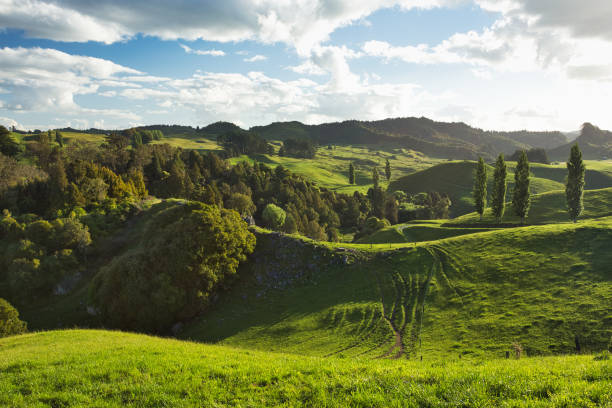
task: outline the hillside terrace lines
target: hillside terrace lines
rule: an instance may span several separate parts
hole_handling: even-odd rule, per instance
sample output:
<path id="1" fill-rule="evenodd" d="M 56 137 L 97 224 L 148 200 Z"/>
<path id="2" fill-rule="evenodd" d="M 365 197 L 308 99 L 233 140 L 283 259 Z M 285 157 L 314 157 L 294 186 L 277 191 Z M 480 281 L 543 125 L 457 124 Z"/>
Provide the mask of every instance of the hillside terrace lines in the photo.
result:
<path id="1" fill-rule="evenodd" d="M 381 274 L 375 273 L 377 283 L 379 287 L 383 317 L 390 327 L 394 335 L 394 342 L 387 352 L 378 357 L 383 358 L 417 357 L 417 346 L 420 342 L 420 338 L 427 294 L 432 279 L 438 270 L 442 268 L 439 258 L 434 250 L 425 249 L 433 261 L 425 278 L 419 271 L 404 271 L 404 275 L 397 271 L 391 272 L 391 276 L 380 276 Z M 382 279 L 391 280 L 395 295 L 391 309 L 386 305 L 390 301 L 385 299 L 384 290 L 381 283 Z"/>

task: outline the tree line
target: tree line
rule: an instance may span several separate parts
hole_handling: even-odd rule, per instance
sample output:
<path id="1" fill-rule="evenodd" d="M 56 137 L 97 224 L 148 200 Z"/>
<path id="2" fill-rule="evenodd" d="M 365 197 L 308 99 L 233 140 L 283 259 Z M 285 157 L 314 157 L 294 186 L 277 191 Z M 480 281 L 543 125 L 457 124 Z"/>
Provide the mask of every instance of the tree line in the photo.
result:
<path id="1" fill-rule="evenodd" d="M 585 167 L 579 147 L 577 143 L 572 146 L 569 158 L 566 164 L 568 171 L 566 182 L 566 202 L 569 218 L 575 223 L 583 210 L 583 199 L 585 180 Z M 514 176 L 515 181 L 512 196 L 511 204 L 515 215 L 521 218 L 521 223 L 525 224 L 531 205 L 529 161 L 527 151 L 521 151 L 518 158 Z M 492 213 L 498 223 L 501 223 L 506 208 L 507 170 L 504 155 L 500 153 L 495 164 L 493 178 L 493 189 L 491 201 L 491 207 Z M 487 167 L 481 156 L 478 161 L 474 177 L 473 197 L 475 209 L 481 220 L 487 207 Z"/>

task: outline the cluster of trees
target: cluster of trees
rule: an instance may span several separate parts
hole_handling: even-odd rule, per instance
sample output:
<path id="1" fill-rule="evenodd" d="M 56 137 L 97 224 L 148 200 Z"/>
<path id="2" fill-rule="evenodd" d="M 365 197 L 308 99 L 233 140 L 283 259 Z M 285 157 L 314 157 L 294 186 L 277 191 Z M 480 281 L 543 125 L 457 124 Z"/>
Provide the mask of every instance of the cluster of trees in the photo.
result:
<path id="1" fill-rule="evenodd" d="M 157 140 L 162 140 L 164 136 L 161 130 L 155 129 L 152 130 L 139 128 L 131 128 L 123 131 L 122 133 L 130 142 L 133 146 L 137 146 L 150 143 Z"/>
<path id="2" fill-rule="evenodd" d="M 279 156 L 286 156 L 298 158 L 306 158 L 311 159 L 315 157 L 316 153 L 316 144 L 309 140 L 301 140 L 289 138 L 285 140 L 284 139 L 283 144 L 278 152 Z"/>
<path id="3" fill-rule="evenodd" d="M 272 145 L 255 133 L 241 130 L 233 130 L 222 134 L 217 137 L 217 142 L 223 147 L 225 152 L 228 157 L 234 157 L 242 155 L 267 154 L 272 154 L 274 151 Z"/>
<path id="4" fill-rule="evenodd" d="M 567 163 L 568 173 L 566 184 L 566 200 L 568 212 L 571 220 L 575 222 L 583 210 L 583 202 L 585 167 L 578 144 L 574 144 L 571 149 L 570 156 Z M 531 202 L 529 186 L 530 182 L 529 159 L 526 151 L 521 151 L 518 157 L 515 173 L 515 181 L 512 193 L 512 207 L 516 216 L 520 217 L 522 223 L 524 224 L 529 212 Z M 501 222 L 505 211 L 507 183 L 506 184 L 507 171 L 503 153 L 497 157 L 493 178 L 493 191 L 491 205 L 492 212 L 497 221 Z M 487 168 L 483 159 L 479 157 L 474 179 L 473 197 L 476 211 L 480 216 L 481 221 L 487 205 Z"/>
<path id="5" fill-rule="evenodd" d="M 69 275 L 77 272 L 85 254 L 85 250 L 92 242 L 88 228 L 75 218 L 57 218 L 51 221 L 44 220 L 31 214 L 16 219 L 6 208 L 0 218 L 0 280 L 3 284 L 1 295 L 22 301 L 51 294 L 56 285 Z"/>
<path id="6" fill-rule="evenodd" d="M 523 150 L 517 150 L 510 156 L 509 161 L 518 161 L 523 152 L 525 152 L 529 161 L 529 162 L 545 164 L 550 164 L 546 150 L 542 148 L 533 148 L 525 151 Z"/>
<path id="7" fill-rule="evenodd" d="M 0 338 L 4 337 L 23 333 L 27 331 L 27 324 L 19 319 L 19 314 L 17 310 L 8 302 L 4 299 L 0 297 Z"/>
<path id="8" fill-rule="evenodd" d="M 97 274 L 90 288 L 90 300 L 97 309 L 105 323 L 113 327 L 132 330 L 161 333 L 168 331 L 174 323 L 192 318 L 206 309 L 217 292 L 231 283 L 236 274 L 237 266 L 254 250 L 255 238 L 236 212 L 196 202 L 188 202 L 183 205 L 172 205 L 148 224 L 137 245 L 122 255 L 115 258 Z"/>

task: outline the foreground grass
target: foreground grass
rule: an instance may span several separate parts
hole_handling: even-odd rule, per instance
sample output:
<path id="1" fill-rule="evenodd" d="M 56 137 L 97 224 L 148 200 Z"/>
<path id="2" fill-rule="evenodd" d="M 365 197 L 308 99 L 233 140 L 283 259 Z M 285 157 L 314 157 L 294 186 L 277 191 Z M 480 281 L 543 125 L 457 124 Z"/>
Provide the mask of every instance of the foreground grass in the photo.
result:
<path id="1" fill-rule="evenodd" d="M 469 362 L 455 360 L 412 362 L 400 361 L 302 357 L 294 355 L 268 353 L 192 343 L 117 332 L 82 330 L 69 330 L 29 334 L 0 340 L 0 405 L 15 407 L 49 406 L 58 407 L 145 406 L 149 407 L 188 406 L 220 407 L 224 406 L 393 407 L 491 407 L 495 406 L 520 407 L 606 407 L 612 404 L 612 361 L 595 361 L 592 356 L 555 357 Z"/>

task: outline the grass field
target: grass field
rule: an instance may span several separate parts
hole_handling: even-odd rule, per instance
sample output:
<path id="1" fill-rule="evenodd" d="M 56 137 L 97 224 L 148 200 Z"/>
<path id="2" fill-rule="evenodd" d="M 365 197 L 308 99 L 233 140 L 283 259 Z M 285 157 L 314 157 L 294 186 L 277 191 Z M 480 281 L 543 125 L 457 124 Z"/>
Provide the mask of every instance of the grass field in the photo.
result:
<path id="1" fill-rule="evenodd" d="M 400 148 L 396 149 L 380 150 L 376 147 L 357 146 L 345 146 L 335 145 L 332 150 L 325 147 L 318 147 L 315 159 L 301 159 L 271 155 L 260 155 L 252 157 L 243 156 L 231 159 L 232 163 L 242 160 L 262 162 L 274 167 L 279 164 L 315 182 L 320 186 L 344 193 L 350 193 L 357 191 L 364 193 L 372 186 L 372 167 L 377 167 L 380 175 L 381 185 L 385 188 L 387 184 L 384 174 L 385 161 L 389 159 L 392 169 L 392 175 L 391 180 L 425 169 L 441 161 L 440 160 L 426 157 L 415 151 Z M 354 164 L 356 172 L 356 185 L 348 185 L 348 170 L 350 161 Z"/>
<path id="2" fill-rule="evenodd" d="M 409 194 L 415 194 L 421 192 L 436 191 L 448 194 L 452 202 L 450 209 L 451 216 L 455 217 L 473 211 L 473 204 L 472 195 L 474 174 L 476 163 L 472 161 L 448 161 L 392 181 L 389 185 L 389 191 L 401 190 Z M 546 178 L 531 177 L 531 190 L 533 194 L 563 189 L 563 184 L 557 181 Z M 488 191 L 492 191 L 492 178 L 493 170 L 492 166 L 487 166 L 489 176 Z M 509 189 L 513 187 L 514 174 L 509 171 L 507 179 Z"/>
<path id="3" fill-rule="evenodd" d="M 322 356 L 332 355 L 376 357 L 387 355 L 399 355 L 411 358 L 421 355 L 431 359 L 460 354 L 472 358 L 502 356 L 514 342 L 519 342 L 530 355 L 574 352 L 577 335 L 583 351 L 606 348 L 612 335 L 612 317 L 608 305 L 612 304 L 612 276 L 608 267 L 612 262 L 612 218 L 576 224 L 536 226 L 483 232 L 416 244 L 372 245 L 298 243 L 292 238 L 275 239 L 258 236 L 258 256 L 241 272 L 242 278 L 231 292 L 227 293 L 204 319 L 190 326 L 180 336 L 240 347 Z M 333 249 L 349 256 L 347 265 L 329 261 Z"/>
<path id="4" fill-rule="evenodd" d="M 531 204 L 526 223 L 531 224 L 566 223 L 571 222 L 568 215 L 566 204 L 565 190 L 560 191 L 553 191 L 541 194 L 533 195 L 531 200 Z M 584 210 L 579 219 L 586 219 L 602 217 L 612 215 L 612 188 L 606 188 L 597 190 L 586 190 L 584 194 Z M 489 207 L 486 211 L 481 222 L 479 215 L 474 212 L 454 219 L 449 221 L 448 225 L 459 224 L 476 224 L 483 223 L 489 225 L 495 224 L 496 222 Z M 507 203 L 506 211 L 502 223 L 520 224 L 520 218 L 514 215 L 511 203 Z"/>
<path id="5" fill-rule="evenodd" d="M 0 339 L 0 405 L 9 407 L 88 407 L 119 406 L 163 407 L 172 406 L 223 406 L 260 407 L 267 406 L 344 407 L 488 407 L 497 406 L 528 407 L 605 407 L 612 404 L 612 364 L 610 360 L 597 361 L 591 356 L 555 357 L 467 362 L 452 358 L 442 361 L 407 362 L 403 361 L 303 357 L 294 355 L 258 352 L 213 345 L 206 345 L 118 332 L 83 330 L 69 330 L 38 333 Z"/>
<path id="6" fill-rule="evenodd" d="M 468 228 L 448 227 L 444 226 L 447 220 L 433 220 L 436 222 L 423 222 L 417 221 L 401 224 L 397 224 L 380 230 L 368 236 L 360 238 L 356 243 L 367 244 L 404 243 L 428 241 L 432 241 L 457 236 L 494 230 L 490 228 Z"/>

